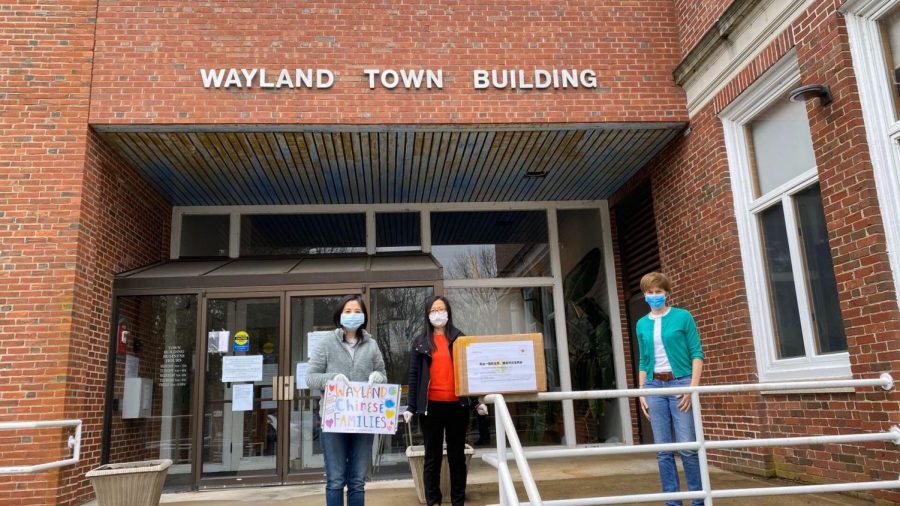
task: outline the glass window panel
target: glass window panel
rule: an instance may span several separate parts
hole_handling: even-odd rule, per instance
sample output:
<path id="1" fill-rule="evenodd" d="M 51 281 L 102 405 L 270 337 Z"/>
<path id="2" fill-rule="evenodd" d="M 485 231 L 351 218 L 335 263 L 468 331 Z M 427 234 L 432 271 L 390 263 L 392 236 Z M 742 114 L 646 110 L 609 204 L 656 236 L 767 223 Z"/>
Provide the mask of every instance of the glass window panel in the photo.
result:
<path id="1" fill-rule="evenodd" d="M 797 298 L 782 203 L 778 203 L 761 212 L 759 217 L 763 235 L 771 308 L 774 318 L 778 357 L 783 358 L 797 357 L 805 355 Z"/>
<path id="2" fill-rule="evenodd" d="M 501 211 L 497 212 L 447 212 L 431 214 L 432 254 L 444 266 L 444 279 L 461 279 L 551 276 L 550 269 L 547 225 L 545 211 Z"/>
<path id="3" fill-rule="evenodd" d="M 197 297 L 192 295 L 165 295 L 161 296 L 118 297 L 117 321 L 123 321 L 129 333 L 125 351 L 117 353 L 115 375 L 107 381 L 114 381 L 114 398 L 118 406 L 114 411 L 109 446 L 111 463 L 156 459 L 171 459 L 173 463 L 168 472 L 165 483 L 167 489 L 189 489 L 191 485 L 191 463 L 194 457 L 191 432 L 193 387 L 193 376 L 196 360 L 195 346 L 197 331 Z M 142 379 L 151 384 L 150 413 L 134 418 L 123 418 L 123 407 L 126 401 L 124 383 Z M 129 387 L 129 396 L 134 394 Z"/>
<path id="4" fill-rule="evenodd" d="M 181 222 L 180 257 L 227 257 L 229 250 L 230 215 L 182 215 Z"/>
<path id="5" fill-rule="evenodd" d="M 242 215 L 241 222 L 240 256 L 284 256 L 315 254 L 365 253 L 366 235 L 365 215 L 361 213 L 353 214 L 289 214 Z"/>
<path id="6" fill-rule="evenodd" d="M 414 247 L 420 249 L 421 243 L 420 212 L 405 212 L 401 213 L 376 213 L 376 248 L 393 248 Z"/>
<path id="7" fill-rule="evenodd" d="M 795 195 L 796 205 L 804 253 L 805 269 L 808 282 L 819 353 L 827 353 L 848 351 L 840 309 L 832 258 L 824 216 L 819 185 L 817 184 Z"/>
<path id="8" fill-rule="evenodd" d="M 880 21 L 886 55 L 886 61 L 890 76 L 889 81 L 891 85 L 895 108 L 895 118 L 900 120 L 900 7 L 898 7 Z"/>
<path id="9" fill-rule="evenodd" d="M 558 360 L 554 324 L 554 312 L 551 287 L 534 287 L 530 288 L 492 288 L 448 289 L 444 291 L 450 302 L 454 323 L 466 335 L 489 335 L 519 333 L 539 333 L 543 335 L 548 391 L 559 391 Z M 510 412 L 524 446 L 531 446 L 562 443 L 563 419 L 560 402 L 528 402 L 509 404 Z M 474 432 L 469 439 L 486 440 L 494 437 L 481 436 L 480 432 L 494 429 L 493 413 L 487 417 L 478 417 L 469 428 Z"/>
<path id="10" fill-rule="evenodd" d="M 753 120 L 748 126 L 752 141 L 754 161 L 754 172 L 757 197 L 761 196 L 808 170 L 816 166 L 808 119 L 804 103 L 795 103 L 785 99 L 776 102 Z"/>
<path id="11" fill-rule="evenodd" d="M 602 253 L 602 224 L 598 210 L 559 210 L 558 214 L 559 246 L 562 272 L 569 359 L 573 390 L 616 389 L 615 370 L 613 357 L 611 328 L 608 310 L 609 304 L 607 293 L 608 284 L 604 272 L 604 261 Z M 575 413 L 576 443 L 581 444 L 611 442 L 621 442 L 621 426 L 618 400 L 574 400 Z"/>
<path id="12" fill-rule="evenodd" d="M 302 473 L 324 468 L 324 459 L 320 443 L 321 421 L 319 417 L 321 390 L 299 389 L 295 390 L 295 400 L 289 404 L 290 408 L 289 458 L 288 467 L 290 473 Z M 290 321 L 291 349 L 290 374 L 295 374 L 300 363 L 308 363 L 311 353 L 311 333 L 319 331 L 329 331 L 334 329 L 333 312 L 344 296 L 304 296 L 291 298 L 290 307 Z M 296 385 L 300 386 L 300 379 L 295 378 Z"/>
<path id="13" fill-rule="evenodd" d="M 382 351 L 389 383 L 400 384 L 402 390 L 400 402 L 401 407 L 407 405 L 410 351 L 412 341 L 425 331 L 425 309 L 434 294 L 433 286 L 424 287 L 405 287 L 373 289 L 370 295 L 372 322 L 369 329 Z M 408 476 L 409 462 L 405 453 L 407 445 L 407 428 L 401 417 L 399 421 L 400 425 L 394 435 L 384 435 L 378 438 L 380 461 L 376 476 L 382 478 Z M 414 420 L 410 429 L 415 434 L 418 428 Z M 417 439 L 416 444 L 423 444 Z"/>
<path id="14" fill-rule="evenodd" d="M 202 424 L 203 438 L 203 456 L 202 467 L 203 477 L 222 477 L 274 475 L 276 471 L 277 431 L 277 404 L 272 399 L 272 378 L 279 375 L 278 367 L 281 314 L 280 298 L 249 298 L 245 299 L 207 299 L 207 327 L 204 332 L 227 330 L 229 337 L 227 353 L 208 352 L 204 380 L 204 400 Z M 234 383 L 222 381 L 225 356 L 249 356 L 262 355 L 262 381 Z M 234 410 L 234 387 L 238 384 L 248 385 L 252 393 L 252 410 Z M 248 351 L 234 350 L 238 331 L 246 332 Z"/>

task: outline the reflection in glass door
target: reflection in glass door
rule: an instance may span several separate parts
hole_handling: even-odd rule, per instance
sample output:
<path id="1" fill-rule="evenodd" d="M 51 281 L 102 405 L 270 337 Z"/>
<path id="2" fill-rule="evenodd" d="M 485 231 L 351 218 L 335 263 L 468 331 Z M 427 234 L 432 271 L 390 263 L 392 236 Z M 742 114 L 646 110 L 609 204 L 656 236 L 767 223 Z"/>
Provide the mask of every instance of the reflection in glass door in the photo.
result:
<path id="1" fill-rule="evenodd" d="M 401 402 L 402 407 L 407 404 L 409 358 L 412 340 L 425 331 L 425 307 L 434 294 L 434 286 L 422 286 L 418 287 L 397 287 L 372 289 L 370 311 L 373 319 L 368 328 L 379 345 L 384 357 L 389 383 L 400 384 L 402 389 Z M 407 429 L 400 417 L 398 431 L 393 435 L 383 435 L 376 438 L 375 459 L 375 474 L 382 477 L 392 477 L 407 476 L 409 467 L 405 454 Z"/>
<path id="2" fill-rule="evenodd" d="M 204 351 L 206 355 L 204 376 L 203 437 L 202 478 L 255 476 L 272 477 L 266 481 L 275 481 L 277 469 L 277 430 L 278 406 L 272 395 L 272 378 L 278 374 L 281 304 L 281 297 L 212 299 L 207 299 L 206 328 L 204 334 L 210 343 L 211 332 L 217 332 L 216 338 L 223 340 L 221 348 L 209 343 Z M 245 381 L 223 382 L 223 373 L 233 372 L 231 365 L 223 371 L 224 357 L 262 356 L 262 381 Z"/>
<path id="3" fill-rule="evenodd" d="M 314 472 L 320 476 L 324 465 L 319 438 L 320 428 L 318 415 L 321 392 L 308 389 L 305 384 L 306 367 L 313 349 L 318 339 L 334 330 L 333 312 L 344 295 L 318 295 L 314 296 L 295 296 L 290 299 L 290 374 L 294 375 L 295 388 L 293 399 L 289 401 L 290 425 L 289 435 L 285 434 L 289 442 L 287 467 L 289 475 L 294 475 Z"/>

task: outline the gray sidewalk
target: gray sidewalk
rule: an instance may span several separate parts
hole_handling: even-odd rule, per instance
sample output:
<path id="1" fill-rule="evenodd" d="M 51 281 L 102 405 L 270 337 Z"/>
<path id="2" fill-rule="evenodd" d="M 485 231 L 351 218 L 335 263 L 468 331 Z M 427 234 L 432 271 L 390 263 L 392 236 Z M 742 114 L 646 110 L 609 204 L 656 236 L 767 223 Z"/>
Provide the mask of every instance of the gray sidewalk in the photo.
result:
<path id="1" fill-rule="evenodd" d="M 659 492 L 655 457 L 622 457 L 605 457 L 535 460 L 530 463 L 543 500 L 598 496 L 649 493 Z M 184 506 L 239 506 L 251 503 L 280 506 L 294 505 L 303 506 L 324 505 L 324 484 L 235 489 L 172 494 L 163 494 L 161 504 Z M 830 494 L 716 500 L 716 504 L 748 506 L 753 505 L 791 506 L 808 505 L 824 506 L 831 505 L 859 506 L 873 504 L 846 495 Z M 367 484 L 366 505 L 371 506 L 395 506 L 420 504 L 411 480 L 374 481 Z M 480 506 L 498 503 L 498 490 L 495 470 L 478 459 L 473 459 L 467 487 L 467 506 Z M 782 480 L 769 480 L 713 469 L 710 475 L 714 489 L 780 486 L 792 484 Z M 524 489 L 518 484 L 519 500 L 526 500 Z M 514 477 L 518 476 L 512 463 Z"/>

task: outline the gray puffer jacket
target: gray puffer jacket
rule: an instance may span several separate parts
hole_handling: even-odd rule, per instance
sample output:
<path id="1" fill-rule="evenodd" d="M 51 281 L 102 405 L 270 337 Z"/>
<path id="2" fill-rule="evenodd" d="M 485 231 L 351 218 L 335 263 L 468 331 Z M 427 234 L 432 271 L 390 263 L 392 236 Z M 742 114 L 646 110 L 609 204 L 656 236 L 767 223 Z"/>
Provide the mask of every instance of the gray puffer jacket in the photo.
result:
<path id="1" fill-rule="evenodd" d="M 344 332 L 341 327 L 333 331 L 331 335 L 322 339 L 313 351 L 308 367 L 306 380 L 310 389 L 323 389 L 326 383 L 331 380 L 338 374 L 343 374 L 351 381 L 368 381 L 369 375 L 374 371 L 380 372 L 383 378 L 387 377 L 383 357 L 379 347 L 374 338 L 364 330 L 357 334 L 360 338 L 353 358 L 343 344 Z"/>

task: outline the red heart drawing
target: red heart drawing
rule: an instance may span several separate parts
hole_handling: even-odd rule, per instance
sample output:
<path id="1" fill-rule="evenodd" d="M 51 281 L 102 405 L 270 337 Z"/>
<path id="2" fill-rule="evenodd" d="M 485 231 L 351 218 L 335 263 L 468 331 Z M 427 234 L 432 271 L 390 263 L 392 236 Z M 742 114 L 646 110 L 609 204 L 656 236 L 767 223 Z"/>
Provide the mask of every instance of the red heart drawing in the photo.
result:
<path id="1" fill-rule="evenodd" d="M 326 426 L 330 429 L 333 424 L 333 420 L 329 418 L 325 422 Z"/>
<path id="2" fill-rule="evenodd" d="M 333 391 L 332 392 L 335 390 L 335 386 L 334 384 L 330 384 L 329 387 L 329 391 Z"/>

